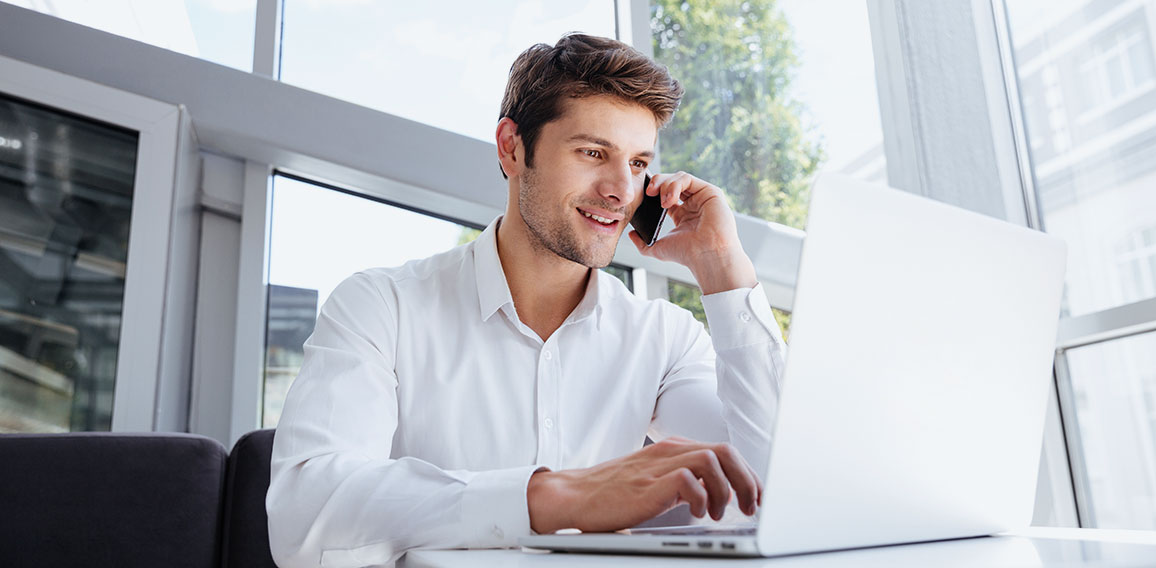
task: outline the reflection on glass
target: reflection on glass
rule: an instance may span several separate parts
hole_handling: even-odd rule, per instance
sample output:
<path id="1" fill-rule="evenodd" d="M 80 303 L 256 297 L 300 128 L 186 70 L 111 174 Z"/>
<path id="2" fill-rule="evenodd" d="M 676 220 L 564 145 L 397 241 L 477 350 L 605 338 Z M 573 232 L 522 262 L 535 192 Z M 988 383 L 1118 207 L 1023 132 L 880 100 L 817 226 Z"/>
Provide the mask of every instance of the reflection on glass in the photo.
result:
<path id="1" fill-rule="evenodd" d="M 0 0 L 2 2 L 34 10 L 86 26 L 245 71 L 252 69 L 256 0 L 150 0 L 146 2 L 134 0 L 102 0 L 98 2 L 83 0 Z"/>
<path id="2" fill-rule="evenodd" d="M 137 134 L 0 95 L 0 432 L 54 432 L 110 429 L 137 148 Z"/>
<path id="3" fill-rule="evenodd" d="M 554 44 L 566 32 L 576 31 L 615 38 L 615 2 L 611 0 L 586 0 L 554 2 L 504 0 L 484 2 L 430 3 L 416 2 L 320 2 L 309 0 L 284 0 L 281 81 L 492 143 L 509 68 L 519 53 L 536 43 Z"/>
<path id="4" fill-rule="evenodd" d="M 1152 29 L 1156 3 L 1150 0 L 1130 3 L 1069 0 L 1057 3 L 1033 0 L 1007 3 L 1012 38 L 1033 171 L 1046 231 L 1069 241 L 1065 311 L 1073 316 L 1115 307 L 1156 296 L 1156 119 L 1156 61 Z"/>
<path id="5" fill-rule="evenodd" d="M 869 25 L 865 3 L 843 2 L 835 12 L 826 3 L 797 0 L 655 0 L 651 2 L 651 28 L 655 55 L 686 88 L 681 107 L 659 141 L 663 171 L 685 170 L 726 190 L 737 212 L 803 229 L 812 177 L 820 167 L 870 181 L 887 181 Z"/>
<path id="6" fill-rule="evenodd" d="M 1156 529 L 1156 332 L 1154 332 L 1074 349 L 1066 353 L 1075 399 L 1075 409 L 1090 488 L 1090 507 L 1094 526 L 1101 528 L 1137 529 Z"/>

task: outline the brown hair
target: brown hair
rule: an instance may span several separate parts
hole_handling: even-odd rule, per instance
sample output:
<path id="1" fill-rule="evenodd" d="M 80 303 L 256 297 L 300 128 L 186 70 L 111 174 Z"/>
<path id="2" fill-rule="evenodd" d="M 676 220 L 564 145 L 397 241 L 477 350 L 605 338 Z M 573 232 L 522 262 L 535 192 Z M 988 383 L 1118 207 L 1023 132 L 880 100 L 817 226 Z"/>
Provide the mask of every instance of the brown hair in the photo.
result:
<path id="1" fill-rule="evenodd" d="M 626 44 L 615 40 L 575 33 L 564 35 L 553 48 L 545 44 L 536 44 L 520 54 L 511 67 L 499 118 L 509 117 L 514 121 L 524 144 L 526 165 L 531 168 L 536 140 L 542 127 L 563 115 L 565 100 L 600 95 L 609 95 L 627 102 L 641 105 L 652 112 L 659 127 L 664 126 L 674 114 L 683 93 L 681 85 L 672 78 L 665 67 Z"/>

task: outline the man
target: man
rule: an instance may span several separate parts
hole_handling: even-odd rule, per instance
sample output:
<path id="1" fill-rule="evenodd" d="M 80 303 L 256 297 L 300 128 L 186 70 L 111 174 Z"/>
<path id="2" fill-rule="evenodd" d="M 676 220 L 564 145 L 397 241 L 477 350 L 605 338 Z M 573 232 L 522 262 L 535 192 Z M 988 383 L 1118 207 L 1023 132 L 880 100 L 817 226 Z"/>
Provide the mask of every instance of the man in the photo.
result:
<path id="1" fill-rule="evenodd" d="M 272 553 L 281 566 L 358 566 L 388 563 L 414 547 L 496 547 L 513 545 L 519 536 L 571 527 L 590 532 L 627 528 L 685 502 L 696 516 L 720 517 L 733 493 L 742 512 L 754 515 L 768 456 L 783 353 L 782 339 L 752 265 L 738 241 L 734 218 L 720 189 L 685 173 L 655 175 L 647 191 L 661 198 L 676 228 L 650 248 L 633 231 L 629 237 L 643 254 L 687 265 L 699 284 L 712 335 L 687 312 L 666 302 L 639 300 L 603 271 L 642 196 L 643 178 L 652 159 L 658 131 L 676 109 L 683 90 L 660 65 L 620 42 L 575 34 L 525 51 L 513 64 L 496 133 L 499 163 L 509 187 L 507 210 L 472 243 L 398 268 L 366 270 L 342 282 L 322 308 L 300 374 L 288 395 L 275 441 L 268 505 Z M 642 449 L 647 434 L 660 442 Z"/>

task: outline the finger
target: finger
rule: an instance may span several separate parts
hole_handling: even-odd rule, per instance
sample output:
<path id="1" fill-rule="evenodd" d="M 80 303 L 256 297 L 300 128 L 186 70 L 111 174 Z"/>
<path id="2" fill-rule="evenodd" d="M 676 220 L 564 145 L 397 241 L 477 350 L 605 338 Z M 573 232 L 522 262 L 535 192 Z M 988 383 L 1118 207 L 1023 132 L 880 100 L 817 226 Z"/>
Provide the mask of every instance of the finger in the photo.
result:
<path id="1" fill-rule="evenodd" d="M 647 448 L 652 452 L 657 453 L 659 457 L 669 457 L 681 454 L 700 445 L 692 440 L 678 436 L 670 436 L 657 441 Z"/>
<path id="2" fill-rule="evenodd" d="M 728 444 L 718 444 L 712 449 L 732 488 L 734 488 L 740 509 L 747 515 L 753 515 L 757 507 L 758 496 L 760 489 L 759 482 L 757 477 L 738 451 L 732 446 Z"/>
<path id="3" fill-rule="evenodd" d="M 716 454 L 709 447 L 700 447 L 700 448 L 673 458 L 675 464 L 689 469 L 701 480 L 707 492 L 709 499 L 709 509 L 711 517 L 716 520 L 721 519 L 731 495 L 730 484 Z"/>
<path id="4" fill-rule="evenodd" d="M 661 484 L 666 491 L 675 492 L 680 500 L 688 504 L 691 512 L 696 518 L 701 518 L 707 514 L 709 501 L 709 494 L 692 471 L 686 468 L 678 468 L 660 478 Z"/>
<path id="5" fill-rule="evenodd" d="M 633 244 L 635 245 L 639 252 L 647 256 L 650 252 L 645 249 L 649 248 L 643 240 L 637 230 L 632 230 L 628 233 L 628 237 Z"/>
<path id="6" fill-rule="evenodd" d="M 682 195 L 690 187 L 693 178 L 684 172 L 678 172 L 665 180 L 660 187 L 660 191 L 662 197 L 661 201 L 664 208 L 669 209 L 677 205 L 683 199 Z"/>

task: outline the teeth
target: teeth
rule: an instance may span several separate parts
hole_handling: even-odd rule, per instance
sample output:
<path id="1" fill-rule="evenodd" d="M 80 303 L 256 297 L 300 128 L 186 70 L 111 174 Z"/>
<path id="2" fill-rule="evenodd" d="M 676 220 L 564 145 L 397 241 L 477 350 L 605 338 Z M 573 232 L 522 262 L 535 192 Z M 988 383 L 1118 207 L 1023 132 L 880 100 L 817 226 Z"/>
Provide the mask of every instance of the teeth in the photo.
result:
<path id="1" fill-rule="evenodd" d="M 586 217 L 591 218 L 603 224 L 610 224 L 614 222 L 614 220 L 605 218 L 600 216 L 596 215 L 583 211 L 583 213 Z"/>

